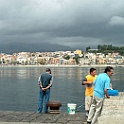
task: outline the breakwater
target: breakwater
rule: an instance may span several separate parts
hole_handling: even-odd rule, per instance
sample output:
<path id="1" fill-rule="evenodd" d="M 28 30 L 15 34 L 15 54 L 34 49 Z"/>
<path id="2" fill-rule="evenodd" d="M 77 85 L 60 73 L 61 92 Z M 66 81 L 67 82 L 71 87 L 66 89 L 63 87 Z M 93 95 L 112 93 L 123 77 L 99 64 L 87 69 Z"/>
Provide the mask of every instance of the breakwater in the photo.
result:
<path id="1" fill-rule="evenodd" d="M 0 124 L 27 124 L 29 123 L 34 124 L 85 124 L 86 122 L 86 120 L 85 113 L 83 113 L 77 112 L 76 114 L 72 115 L 70 115 L 66 113 L 62 112 L 59 114 L 39 114 L 35 112 L 20 112 L 4 111 L 5 112 L 0 111 Z"/>
<path id="2" fill-rule="evenodd" d="M 76 114 L 72 115 L 71 115 L 66 112 L 60 112 L 60 114 L 39 114 L 35 112 L 22 112 L 4 111 L 0 111 L 0 124 L 34 124 L 85 124 L 87 119 L 85 116 L 85 113 L 81 112 L 76 112 Z M 104 104 L 103 109 L 101 115 L 98 119 L 98 124 L 123 124 L 124 122 L 124 92 L 119 92 L 119 95 L 117 96 L 111 96 L 111 98 L 110 99 L 106 99 L 104 100 Z"/>
<path id="3" fill-rule="evenodd" d="M 119 92 L 119 95 L 117 96 L 111 96 L 111 97 L 110 99 L 106 99 L 104 100 L 104 104 L 103 109 L 101 115 L 98 119 L 98 124 L 124 124 L 124 92 Z"/>

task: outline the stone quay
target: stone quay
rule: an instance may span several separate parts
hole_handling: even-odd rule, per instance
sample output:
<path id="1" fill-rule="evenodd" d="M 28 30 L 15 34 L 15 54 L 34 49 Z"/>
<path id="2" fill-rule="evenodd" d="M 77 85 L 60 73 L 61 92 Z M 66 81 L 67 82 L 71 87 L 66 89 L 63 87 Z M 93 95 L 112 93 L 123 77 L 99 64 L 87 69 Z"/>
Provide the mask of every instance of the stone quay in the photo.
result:
<path id="1" fill-rule="evenodd" d="M 119 95 L 117 96 L 110 96 L 110 99 L 105 99 L 104 102 L 103 109 L 101 115 L 98 119 L 98 124 L 124 124 L 124 92 L 119 92 Z"/>
<path id="2" fill-rule="evenodd" d="M 85 114 L 86 113 L 78 112 L 77 113 L 72 115 L 65 112 L 61 112 L 58 114 L 49 114 L 51 113 L 47 114 L 43 113 L 44 114 L 39 114 L 35 112 L 21 112 L 5 111 L 0 111 L 0 124 L 30 124 L 28 123 L 33 124 L 84 124 L 86 123 L 86 119 Z"/>
<path id="3" fill-rule="evenodd" d="M 86 119 L 85 114 L 86 113 L 80 112 L 76 112 L 76 113 L 72 115 L 67 113 L 68 112 L 60 112 L 59 114 L 55 114 L 51 113 L 45 114 L 46 113 L 39 114 L 35 112 L 23 112 L 5 111 L 0 111 L 0 124 L 35 124 L 86 124 L 87 117 Z M 124 124 L 124 92 L 119 92 L 119 95 L 117 96 L 111 96 L 110 99 L 105 99 L 104 102 L 103 109 L 101 115 L 98 119 L 98 120 L 97 124 Z"/>

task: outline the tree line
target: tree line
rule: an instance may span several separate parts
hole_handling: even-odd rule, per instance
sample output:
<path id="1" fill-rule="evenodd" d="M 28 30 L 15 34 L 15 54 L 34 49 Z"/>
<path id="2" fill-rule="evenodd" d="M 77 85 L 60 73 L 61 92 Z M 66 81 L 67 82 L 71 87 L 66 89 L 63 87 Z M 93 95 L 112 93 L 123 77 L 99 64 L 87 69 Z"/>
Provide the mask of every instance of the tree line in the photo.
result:
<path id="1" fill-rule="evenodd" d="M 97 50 L 91 49 L 89 45 L 89 47 L 86 47 L 86 52 L 99 53 L 97 52 L 104 53 L 105 54 L 118 52 L 120 55 L 124 56 L 124 46 L 119 47 L 110 45 L 98 45 L 97 48 Z"/>

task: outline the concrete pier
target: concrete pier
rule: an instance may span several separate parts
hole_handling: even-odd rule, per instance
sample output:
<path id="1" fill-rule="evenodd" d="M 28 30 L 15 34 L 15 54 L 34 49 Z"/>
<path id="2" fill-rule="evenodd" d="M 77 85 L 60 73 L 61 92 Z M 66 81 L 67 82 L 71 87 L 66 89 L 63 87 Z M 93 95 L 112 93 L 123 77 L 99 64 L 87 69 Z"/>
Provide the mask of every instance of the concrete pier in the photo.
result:
<path id="1" fill-rule="evenodd" d="M 104 102 L 103 109 L 101 115 L 98 119 L 98 124 L 124 124 L 124 92 L 119 92 L 119 95 L 117 96 L 111 96 L 110 99 L 105 99 Z"/>
<path id="2" fill-rule="evenodd" d="M 28 123 L 35 124 L 85 124 L 86 122 L 86 120 L 85 113 L 83 113 L 77 112 L 77 113 L 73 115 L 69 115 L 68 113 L 64 113 L 62 112 L 59 114 L 40 114 L 33 112 L 19 112 L 5 111 L 1 111 L 0 114 L 0 124 L 30 124 Z"/>
<path id="3" fill-rule="evenodd" d="M 0 124 L 35 124 L 86 124 L 87 117 L 86 119 L 85 114 L 86 113 L 80 112 L 76 112 L 76 114 L 72 115 L 71 115 L 66 112 L 61 112 L 58 114 L 39 114 L 35 112 L 22 112 L 4 111 L 0 111 Z M 120 92 L 119 95 L 120 96 L 111 96 L 111 98 L 109 99 L 105 99 L 102 112 L 100 117 L 98 119 L 98 123 L 96 124 L 124 124 L 124 92 Z"/>

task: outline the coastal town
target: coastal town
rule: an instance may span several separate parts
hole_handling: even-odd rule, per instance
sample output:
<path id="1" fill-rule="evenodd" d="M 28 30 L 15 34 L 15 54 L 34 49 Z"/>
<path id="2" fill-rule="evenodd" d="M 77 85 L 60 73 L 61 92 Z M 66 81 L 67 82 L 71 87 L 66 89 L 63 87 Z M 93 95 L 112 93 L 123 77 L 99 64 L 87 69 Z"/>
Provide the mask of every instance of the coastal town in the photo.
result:
<path id="1" fill-rule="evenodd" d="M 124 56 L 121 55 L 117 52 L 111 53 L 107 53 L 107 54 L 96 52 L 98 53 L 86 52 L 81 51 L 83 50 L 78 50 L 78 49 L 74 51 L 64 51 L 46 52 L 21 52 L 10 54 L 2 53 L 1 51 L 0 56 L 0 64 L 3 65 L 80 65 L 78 66 L 87 65 L 103 65 L 107 64 L 116 65 L 123 65 L 124 63 Z"/>

